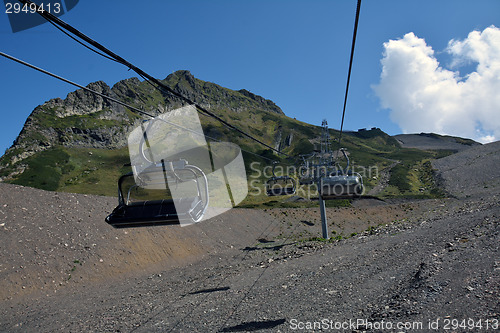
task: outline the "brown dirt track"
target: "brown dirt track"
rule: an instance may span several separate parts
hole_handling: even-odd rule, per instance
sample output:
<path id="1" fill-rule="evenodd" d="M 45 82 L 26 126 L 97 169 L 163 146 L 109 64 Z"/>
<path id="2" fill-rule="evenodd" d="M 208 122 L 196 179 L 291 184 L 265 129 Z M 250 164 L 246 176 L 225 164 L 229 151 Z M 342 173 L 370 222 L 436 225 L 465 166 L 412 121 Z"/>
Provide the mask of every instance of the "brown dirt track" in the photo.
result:
<path id="1" fill-rule="evenodd" d="M 158 227 L 122 230 L 112 229 L 103 220 L 116 204 L 113 198 L 49 192 L 0 183 L 0 274 L 2 285 L 0 292 L 0 332 L 100 332 L 104 331 L 145 332 L 202 332 L 293 331 L 293 323 L 306 323 L 327 319 L 339 322 L 364 318 L 374 323 L 407 321 L 427 323 L 433 320 L 466 319 L 495 321 L 500 315 L 499 199 L 500 195 L 499 170 L 500 147 L 498 143 L 476 147 L 435 162 L 440 178 L 452 197 L 440 200 L 398 201 L 383 203 L 373 200 L 359 201 L 353 208 L 328 208 L 329 228 L 334 234 L 353 237 L 330 243 L 300 240 L 321 235 L 319 212 L 315 209 L 274 209 L 266 210 L 235 209 L 210 221 L 187 227 Z M 390 331 L 358 326 L 357 331 Z M 427 331 L 422 328 L 404 331 Z"/>

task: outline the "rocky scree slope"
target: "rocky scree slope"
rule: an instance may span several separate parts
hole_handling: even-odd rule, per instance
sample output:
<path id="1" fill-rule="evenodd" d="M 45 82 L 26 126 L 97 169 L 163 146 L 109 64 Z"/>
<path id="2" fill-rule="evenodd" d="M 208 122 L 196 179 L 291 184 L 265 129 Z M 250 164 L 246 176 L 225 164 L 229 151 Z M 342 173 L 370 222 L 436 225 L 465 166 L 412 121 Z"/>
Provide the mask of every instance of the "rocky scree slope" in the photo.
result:
<path id="1" fill-rule="evenodd" d="M 360 222 L 384 215 L 397 220 L 369 228 L 348 238 L 330 242 L 300 239 L 303 227 L 320 234 L 320 225 L 311 217 L 293 210 L 232 210 L 216 219 L 185 228 L 160 228 L 116 230 L 102 222 L 102 215 L 115 204 L 110 198 L 41 191 L 7 184 L 0 184 L 4 201 L 0 207 L 0 247 L 3 259 L 0 274 L 6 282 L 0 305 L 0 331 L 17 332 L 93 331 L 106 332 L 237 332 L 246 331 L 293 332 L 293 323 L 315 322 L 324 318 L 340 322 L 361 319 L 373 323 L 422 322 L 423 327 L 404 330 L 408 332 L 444 331 L 443 322 L 447 319 L 482 321 L 483 329 L 449 329 L 453 332 L 494 331 L 491 327 L 486 331 L 486 319 L 491 325 L 500 315 L 499 207 L 500 183 L 491 184 L 486 190 L 478 180 L 485 179 L 467 176 L 471 156 L 477 169 L 484 170 L 492 155 L 498 155 L 499 142 L 444 158 L 435 167 L 449 193 L 455 193 L 455 181 L 468 190 L 465 195 L 452 198 L 381 203 L 366 209 L 337 208 L 328 210 L 333 230 L 342 218 Z M 360 324 L 353 331 L 379 332 L 386 331 Z M 426 329 L 428 324 L 440 318 L 441 326 L 436 330 Z M 490 168 L 488 177 L 499 179 L 500 168 Z M 175 268 L 167 264 L 179 259 Z"/>

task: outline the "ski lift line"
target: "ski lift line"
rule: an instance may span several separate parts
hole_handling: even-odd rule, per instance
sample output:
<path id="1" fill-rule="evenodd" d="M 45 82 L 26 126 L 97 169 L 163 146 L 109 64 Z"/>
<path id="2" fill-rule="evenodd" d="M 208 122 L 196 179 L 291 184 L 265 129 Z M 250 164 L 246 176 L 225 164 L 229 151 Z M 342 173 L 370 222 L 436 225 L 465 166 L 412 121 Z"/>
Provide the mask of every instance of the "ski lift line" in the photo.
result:
<path id="1" fill-rule="evenodd" d="M 98 92 L 89 88 L 74 82 L 50 72 L 36 66 L 14 57 L 4 53 L 0 51 L 0 55 L 26 66 L 36 70 L 50 76 L 72 85 L 99 96 L 121 105 L 125 107 L 130 109 L 130 110 L 154 119 L 156 117 L 151 114 L 120 101 L 114 98 Z M 222 142 L 215 138 L 208 136 L 204 134 L 182 126 L 168 121 L 164 119 L 158 119 L 158 120 L 178 128 L 209 139 L 218 142 Z M 269 161 L 273 161 L 273 160 L 264 156 L 242 149 L 241 150 L 247 153 L 251 154 L 255 156 Z"/>
<path id="2" fill-rule="evenodd" d="M 26 66 L 33 69 L 52 77 L 99 96 L 121 105 L 129 109 L 134 112 L 144 115 L 152 119 L 156 118 L 153 115 L 137 108 L 120 101 L 112 97 L 103 94 L 84 86 L 67 79 L 43 69 L 19 59 L 12 56 L 4 53 L 0 51 L 0 55 L 4 57 Z M 168 121 L 164 119 L 157 119 L 180 129 L 188 131 L 199 136 L 203 136 L 208 139 L 212 140 L 216 142 L 222 142 L 217 139 L 193 130 L 174 123 Z M 240 149 L 244 152 L 255 156 L 265 160 L 272 162 L 276 160 L 255 153 L 244 149 Z"/>
<path id="3" fill-rule="evenodd" d="M 114 59 L 118 62 L 126 66 L 138 74 L 147 78 L 170 93 L 178 97 L 187 103 L 195 106 L 199 112 L 203 112 L 212 117 L 231 129 L 280 154 L 290 157 L 289 155 L 276 149 L 229 123 L 205 108 L 199 105 L 190 99 L 175 91 L 157 79 L 142 70 L 118 55 L 84 34 L 75 28 L 43 9 L 42 7 L 35 4 L 37 7 L 37 13 L 50 22 L 51 22 L 70 32 Z M 17 0 L 26 5 L 34 4 L 31 0 Z"/>
<path id="4" fill-rule="evenodd" d="M 147 82 L 154 88 L 161 91 L 162 92 L 166 92 L 163 88 L 163 86 L 158 86 L 156 85 L 149 79 L 143 75 L 139 73 L 136 73 Z M 243 151 L 250 154 L 266 160 L 272 162 L 276 160 L 257 154 L 247 150 L 241 149 Z M 268 148 L 272 149 L 272 150 L 288 157 L 293 157 L 289 155 L 280 151 L 260 142 L 258 139 L 253 139 L 253 137 L 249 137 L 251 138 L 261 144 L 262 144 Z M 227 126 L 226 122 L 221 121 L 225 126 L 231 128 L 229 129 L 234 129 L 232 126 Z M 211 115 L 206 113 L 199 113 L 207 117 L 211 117 Z M 197 104 L 193 104 L 197 107 L 200 108 Z M 236 129 L 238 132 L 243 133 L 238 129 Z M 289 165 L 296 165 L 294 164 L 286 164 Z M 218 141 L 220 140 L 214 139 L 212 139 Z M 220 120 L 216 118 L 216 119 L 220 121 Z M 247 136 L 249 135 L 244 134 Z M 171 91 L 166 91 L 169 92 Z M 282 163 L 285 164 L 287 163 Z"/>
<path id="5" fill-rule="evenodd" d="M 341 143 L 343 128 L 344 121 L 346 109 L 350 79 L 353 61 L 357 31 L 359 19 L 361 3 L 361 0 L 357 0 L 357 6 L 354 26 L 352 42 L 350 58 L 349 64 L 348 75 L 347 79 L 345 95 L 343 107 L 342 117 L 339 135 L 338 144 L 338 148 L 341 149 Z"/>
<path id="6" fill-rule="evenodd" d="M 98 92 L 89 88 L 74 82 L 55 74 L 45 70 L 36 66 L 14 57 L 4 53 L 0 51 L 0 55 L 26 66 L 72 85 L 99 96 L 121 105 L 128 108 L 132 111 L 149 117 L 153 119 L 156 117 L 153 115 L 134 107 L 114 98 Z M 161 121 L 178 128 L 195 134 L 201 136 L 220 142 L 220 141 L 214 138 L 204 135 L 204 134 L 182 126 L 168 121 L 163 119 L 158 119 Z"/>
<path id="7" fill-rule="evenodd" d="M 111 97 L 98 92 L 93 90 L 89 88 L 74 82 L 55 74 L 36 66 L 7 54 L 0 51 L 0 55 L 4 56 L 4 57 L 26 66 L 36 70 L 57 79 L 92 93 L 100 96 L 114 102 L 131 109 L 132 111 L 154 118 L 154 116 L 120 101 Z"/>
<path id="8" fill-rule="evenodd" d="M 108 56 L 105 54 L 94 49 L 88 45 L 79 40 L 67 32 L 57 25 L 51 21 L 48 21 L 49 23 L 59 30 L 64 34 L 67 35 L 67 36 L 91 51 L 109 60 L 114 61 L 118 63 L 120 63 L 120 62 L 113 58 Z"/>

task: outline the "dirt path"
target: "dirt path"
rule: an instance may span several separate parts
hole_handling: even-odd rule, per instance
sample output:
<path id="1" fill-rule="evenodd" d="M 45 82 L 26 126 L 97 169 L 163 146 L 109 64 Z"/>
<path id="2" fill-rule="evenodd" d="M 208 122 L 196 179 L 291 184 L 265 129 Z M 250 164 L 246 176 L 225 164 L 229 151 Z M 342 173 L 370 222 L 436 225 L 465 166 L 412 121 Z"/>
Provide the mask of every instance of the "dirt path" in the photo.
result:
<path id="1" fill-rule="evenodd" d="M 401 162 L 399 161 L 394 161 L 392 164 L 381 170 L 379 176 L 379 180 L 376 186 L 370 190 L 367 194 L 373 196 L 375 196 L 379 194 L 387 187 L 390 177 L 390 173 L 393 167 L 394 167 Z"/>

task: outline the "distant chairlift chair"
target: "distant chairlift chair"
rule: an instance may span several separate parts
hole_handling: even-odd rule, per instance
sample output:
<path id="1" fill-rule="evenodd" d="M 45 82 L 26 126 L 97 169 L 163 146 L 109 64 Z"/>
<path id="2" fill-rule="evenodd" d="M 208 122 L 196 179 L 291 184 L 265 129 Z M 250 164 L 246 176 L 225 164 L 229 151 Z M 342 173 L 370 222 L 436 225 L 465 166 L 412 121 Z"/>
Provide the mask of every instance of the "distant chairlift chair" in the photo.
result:
<path id="1" fill-rule="evenodd" d="M 341 169 L 321 178 L 319 184 L 320 195 L 325 200 L 348 198 L 356 198 L 361 196 L 364 191 L 363 181 L 362 177 L 359 173 L 348 171 L 349 165 L 349 159 L 343 148 L 341 150 L 344 156 L 347 161 L 347 165 L 345 169 Z"/>
<path id="2" fill-rule="evenodd" d="M 267 196 L 276 196 L 293 195 L 296 191 L 296 187 L 294 179 L 288 176 L 275 176 L 275 167 L 278 162 L 273 162 L 273 167 L 272 172 L 273 176 L 267 180 L 266 185 L 266 192 Z"/>

